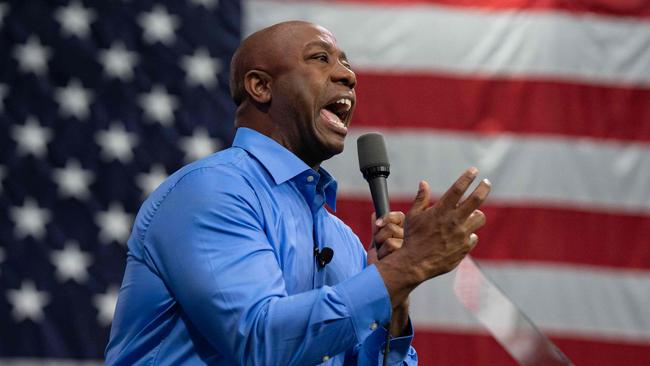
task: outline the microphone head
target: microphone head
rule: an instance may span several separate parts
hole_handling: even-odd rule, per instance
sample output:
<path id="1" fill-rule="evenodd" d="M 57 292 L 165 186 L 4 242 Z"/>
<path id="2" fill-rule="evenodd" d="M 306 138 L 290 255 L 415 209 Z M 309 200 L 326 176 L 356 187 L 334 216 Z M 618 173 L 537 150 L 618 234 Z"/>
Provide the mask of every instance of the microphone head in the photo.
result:
<path id="1" fill-rule="evenodd" d="M 386 147 L 383 136 L 378 133 L 368 133 L 361 136 L 357 139 L 357 147 L 360 171 L 364 174 L 364 178 L 368 173 L 377 171 L 382 172 L 387 176 L 388 175 L 390 166 Z"/>

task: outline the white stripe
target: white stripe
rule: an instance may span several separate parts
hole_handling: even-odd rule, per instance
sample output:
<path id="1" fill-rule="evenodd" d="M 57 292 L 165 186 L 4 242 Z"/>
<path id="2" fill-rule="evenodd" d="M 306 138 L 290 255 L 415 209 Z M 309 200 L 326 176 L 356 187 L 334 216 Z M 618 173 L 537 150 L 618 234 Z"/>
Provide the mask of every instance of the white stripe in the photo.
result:
<path id="1" fill-rule="evenodd" d="M 646 144 L 607 142 L 584 139 L 533 137 L 506 134 L 492 136 L 464 133 L 457 133 L 429 130 L 407 130 L 401 129 L 383 131 L 391 164 L 391 174 L 388 179 L 391 198 L 411 199 L 415 194 L 419 180 L 428 180 L 434 193 L 438 195 L 444 192 L 467 167 L 474 166 L 479 168 L 481 177 L 489 178 L 493 186 L 490 201 L 505 201 L 509 204 L 526 204 L 537 203 L 547 206 L 556 205 L 615 211 L 650 213 L 650 145 Z M 368 197 L 368 188 L 359 171 L 356 147 L 356 138 L 367 130 L 351 129 L 346 141 L 345 151 L 324 163 L 324 167 L 334 175 L 339 183 L 340 195 Z"/>
<path id="2" fill-rule="evenodd" d="M 341 3 L 249 0 L 245 2 L 244 34 L 284 20 L 297 19 L 310 21 L 324 26 L 332 31 L 356 68 L 360 70 L 380 70 L 384 72 L 440 71 L 448 73 L 561 78 L 592 83 L 626 83 L 650 86 L 650 22 L 584 14 L 573 15 L 556 12 L 522 12 L 518 11 L 488 12 L 428 5 L 396 6 L 378 6 Z"/>
<path id="3" fill-rule="evenodd" d="M 543 330 L 552 334 L 584 338 L 650 343 L 650 291 L 650 271 L 601 270 L 589 267 L 562 266 L 530 263 L 526 264 L 478 260 L 482 270 Z M 456 298 L 452 290 L 455 271 L 427 282 L 415 290 L 411 297 L 411 315 L 416 325 L 422 327 L 457 329 L 463 331 L 482 332 L 481 326 L 465 309 Z"/>

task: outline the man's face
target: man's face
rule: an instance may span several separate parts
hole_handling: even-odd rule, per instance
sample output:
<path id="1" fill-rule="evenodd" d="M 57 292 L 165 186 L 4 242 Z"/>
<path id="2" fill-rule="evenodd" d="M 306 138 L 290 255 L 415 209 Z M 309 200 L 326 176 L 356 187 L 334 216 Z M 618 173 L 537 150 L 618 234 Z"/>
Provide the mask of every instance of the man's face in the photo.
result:
<path id="1" fill-rule="evenodd" d="M 276 114 L 272 118 L 282 124 L 281 143 L 312 167 L 329 158 L 343 151 L 344 141 L 355 104 L 355 94 L 354 89 L 356 78 L 344 54 L 338 47 L 332 34 L 324 28 L 310 25 L 299 25 L 284 33 L 281 67 L 273 81 L 271 107 L 270 113 Z"/>

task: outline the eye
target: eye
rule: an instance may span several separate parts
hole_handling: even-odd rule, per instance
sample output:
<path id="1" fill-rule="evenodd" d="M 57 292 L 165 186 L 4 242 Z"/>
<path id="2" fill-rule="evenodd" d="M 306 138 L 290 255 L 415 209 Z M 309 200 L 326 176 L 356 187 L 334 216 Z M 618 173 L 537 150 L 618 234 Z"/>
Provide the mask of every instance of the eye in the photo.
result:
<path id="1" fill-rule="evenodd" d="M 319 53 L 311 57 L 314 59 L 327 63 L 329 62 L 329 56 L 325 53 Z"/>

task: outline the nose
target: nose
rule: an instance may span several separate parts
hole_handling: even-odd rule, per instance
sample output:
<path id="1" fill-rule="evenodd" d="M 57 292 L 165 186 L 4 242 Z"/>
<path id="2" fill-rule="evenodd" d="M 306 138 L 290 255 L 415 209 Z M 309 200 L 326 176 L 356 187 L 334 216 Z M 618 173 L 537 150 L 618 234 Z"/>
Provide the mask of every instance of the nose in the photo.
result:
<path id="1" fill-rule="evenodd" d="M 332 73 L 332 80 L 337 83 L 340 83 L 352 89 L 356 86 L 356 75 L 351 69 L 341 62 L 336 62 L 335 69 Z"/>

